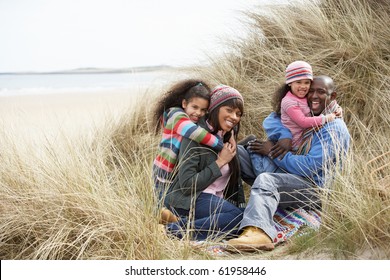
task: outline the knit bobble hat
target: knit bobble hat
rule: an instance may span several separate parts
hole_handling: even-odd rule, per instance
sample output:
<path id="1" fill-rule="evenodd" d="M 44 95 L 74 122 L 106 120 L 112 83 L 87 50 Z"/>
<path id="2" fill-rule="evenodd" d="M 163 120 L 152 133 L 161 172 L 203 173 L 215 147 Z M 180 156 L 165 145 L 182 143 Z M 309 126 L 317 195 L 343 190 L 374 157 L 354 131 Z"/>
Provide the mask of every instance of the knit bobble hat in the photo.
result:
<path id="1" fill-rule="evenodd" d="M 242 95 L 235 89 L 231 87 L 224 85 L 218 85 L 212 90 L 210 99 L 209 112 L 213 111 L 214 109 L 223 103 L 228 100 L 237 98 L 244 102 L 243 99 Z"/>
<path id="2" fill-rule="evenodd" d="M 285 71 L 286 82 L 284 83 L 288 84 L 292 83 L 292 82 L 304 79 L 308 79 L 313 80 L 313 76 L 312 67 L 307 62 L 301 61 L 295 61 L 290 64 L 287 67 Z"/>

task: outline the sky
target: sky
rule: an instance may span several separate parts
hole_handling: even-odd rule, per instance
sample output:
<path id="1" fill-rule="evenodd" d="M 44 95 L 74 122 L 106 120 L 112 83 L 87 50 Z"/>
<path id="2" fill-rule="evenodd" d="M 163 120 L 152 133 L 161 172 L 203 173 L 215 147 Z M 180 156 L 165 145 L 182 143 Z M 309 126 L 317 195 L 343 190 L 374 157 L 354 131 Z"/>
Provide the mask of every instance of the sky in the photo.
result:
<path id="1" fill-rule="evenodd" d="M 176 0 L 79 0 L 75 1 L 63 0 L 0 0 L 0 72 L 43 71 L 65 70 L 88 67 L 109 68 L 119 68 L 160 65 L 187 66 L 207 61 L 207 56 L 215 56 L 227 50 L 223 43 L 223 38 L 243 36 L 247 28 L 242 25 L 243 16 L 242 12 L 271 1 L 267 0 L 198 0 L 194 1 Z"/>

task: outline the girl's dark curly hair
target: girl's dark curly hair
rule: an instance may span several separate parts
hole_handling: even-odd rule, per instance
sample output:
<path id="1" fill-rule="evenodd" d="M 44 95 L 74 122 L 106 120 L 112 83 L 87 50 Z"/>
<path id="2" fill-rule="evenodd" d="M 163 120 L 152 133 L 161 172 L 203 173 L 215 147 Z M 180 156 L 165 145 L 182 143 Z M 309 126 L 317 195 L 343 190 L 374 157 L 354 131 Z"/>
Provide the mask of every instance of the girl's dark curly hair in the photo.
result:
<path id="1" fill-rule="evenodd" d="M 197 97 L 203 98 L 209 101 L 210 99 L 210 94 L 211 90 L 207 83 L 202 80 L 194 79 L 186 79 L 175 84 L 163 95 L 157 103 L 153 112 L 153 121 L 156 128 L 156 134 L 159 132 L 161 125 L 162 118 L 164 111 L 172 107 L 182 107 L 182 101 L 185 100 L 189 102 L 192 98 Z"/>
<path id="2" fill-rule="evenodd" d="M 277 88 L 276 90 L 271 101 L 271 104 L 274 111 L 276 113 L 279 115 L 281 115 L 281 102 L 287 93 L 287 92 L 291 90 L 291 88 L 288 84 L 284 84 Z"/>

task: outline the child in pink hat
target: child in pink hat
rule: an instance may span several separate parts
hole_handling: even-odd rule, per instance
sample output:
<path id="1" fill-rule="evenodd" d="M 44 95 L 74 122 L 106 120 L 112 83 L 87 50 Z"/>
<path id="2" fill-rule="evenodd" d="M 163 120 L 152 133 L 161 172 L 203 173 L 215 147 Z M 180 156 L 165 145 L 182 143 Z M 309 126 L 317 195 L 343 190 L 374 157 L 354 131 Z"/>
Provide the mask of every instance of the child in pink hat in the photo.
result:
<path id="1" fill-rule="evenodd" d="M 312 116 L 308 105 L 306 97 L 309 92 L 311 83 L 313 79 L 313 74 L 311 65 L 304 61 L 295 61 L 288 65 L 285 71 L 285 76 L 286 80 L 284 85 L 277 90 L 273 98 L 273 108 L 276 113 L 281 115 L 282 124 L 292 132 L 292 151 L 296 151 L 301 144 L 303 131 L 308 128 L 321 126 L 326 123 L 332 121 L 337 117 L 335 113 L 317 116 Z M 256 153 L 251 153 L 251 158 L 254 172 L 256 176 L 264 172 L 274 172 L 277 170 L 277 166 L 267 156 L 263 156 Z"/>

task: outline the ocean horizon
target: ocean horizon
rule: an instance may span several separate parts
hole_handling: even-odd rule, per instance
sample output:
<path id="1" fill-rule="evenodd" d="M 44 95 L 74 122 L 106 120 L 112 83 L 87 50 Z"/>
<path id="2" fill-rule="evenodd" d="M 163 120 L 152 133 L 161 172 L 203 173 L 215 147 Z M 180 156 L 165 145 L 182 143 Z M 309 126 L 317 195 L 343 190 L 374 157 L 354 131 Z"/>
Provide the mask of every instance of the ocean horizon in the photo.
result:
<path id="1" fill-rule="evenodd" d="M 66 92 L 89 92 L 104 90 L 128 89 L 136 87 L 142 88 L 149 86 L 162 86 L 171 81 L 175 75 L 172 75 L 169 70 L 157 70 L 151 71 L 128 72 L 118 71 L 109 72 L 89 71 L 91 72 L 76 71 L 52 73 L 10 73 L 0 74 L 0 96 L 30 95 L 33 94 L 48 94 Z"/>

